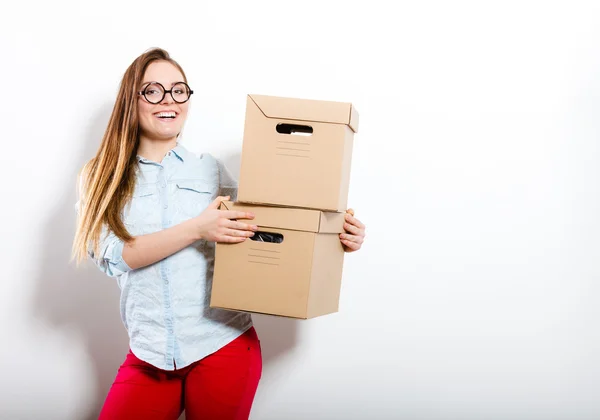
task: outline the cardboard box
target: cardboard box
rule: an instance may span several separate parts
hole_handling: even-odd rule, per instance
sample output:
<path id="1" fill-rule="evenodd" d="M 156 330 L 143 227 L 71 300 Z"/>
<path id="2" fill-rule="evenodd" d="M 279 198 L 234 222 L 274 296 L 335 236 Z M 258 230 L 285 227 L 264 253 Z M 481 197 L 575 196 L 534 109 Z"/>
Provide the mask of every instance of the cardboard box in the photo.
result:
<path id="1" fill-rule="evenodd" d="M 355 108 L 349 103 L 287 98 L 259 95 L 248 95 L 247 100 L 238 196 L 238 202 L 318 209 L 326 211 L 343 212 L 347 209 L 347 201 L 349 186 L 354 135 L 358 129 L 358 114 Z"/>
<path id="2" fill-rule="evenodd" d="M 243 220 L 239 222 L 257 224 L 259 231 L 283 235 L 282 243 L 262 242 L 250 239 L 238 244 L 217 243 L 210 306 L 240 311 L 260 313 L 305 319 L 312 318 L 338 311 L 344 254 L 338 235 L 343 231 L 344 214 L 313 210 L 244 205 L 237 202 L 223 202 L 220 209 L 227 209 L 253 212 L 256 218 L 251 221 Z"/>

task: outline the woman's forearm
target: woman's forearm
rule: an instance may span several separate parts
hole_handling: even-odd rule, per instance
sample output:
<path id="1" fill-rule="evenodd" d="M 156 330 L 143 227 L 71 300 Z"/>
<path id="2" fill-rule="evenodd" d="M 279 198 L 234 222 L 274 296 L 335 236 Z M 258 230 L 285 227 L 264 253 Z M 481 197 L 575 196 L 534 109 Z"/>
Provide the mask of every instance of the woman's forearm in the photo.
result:
<path id="1" fill-rule="evenodd" d="M 185 248 L 201 238 L 195 220 L 192 219 L 174 226 L 154 233 L 138 236 L 131 241 L 125 244 L 123 250 L 123 259 L 128 266 L 132 269 L 136 269 L 150 265 L 163 259 Z"/>

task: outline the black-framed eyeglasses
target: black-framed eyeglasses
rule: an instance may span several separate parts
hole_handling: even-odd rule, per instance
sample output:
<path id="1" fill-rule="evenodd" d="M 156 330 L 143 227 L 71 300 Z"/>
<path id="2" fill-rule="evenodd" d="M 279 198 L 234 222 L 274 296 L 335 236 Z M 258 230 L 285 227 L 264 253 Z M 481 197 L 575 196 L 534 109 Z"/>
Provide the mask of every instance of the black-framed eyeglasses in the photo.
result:
<path id="1" fill-rule="evenodd" d="M 158 82 L 150 82 L 140 91 L 138 91 L 138 95 L 142 95 L 149 103 L 157 104 L 163 101 L 168 92 L 176 103 L 184 103 L 188 101 L 193 93 L 189 86 L 184 82 L 179 82 L 173 85 L 173 86 L 170 90 L 166 90 L 162 84 Z"/>

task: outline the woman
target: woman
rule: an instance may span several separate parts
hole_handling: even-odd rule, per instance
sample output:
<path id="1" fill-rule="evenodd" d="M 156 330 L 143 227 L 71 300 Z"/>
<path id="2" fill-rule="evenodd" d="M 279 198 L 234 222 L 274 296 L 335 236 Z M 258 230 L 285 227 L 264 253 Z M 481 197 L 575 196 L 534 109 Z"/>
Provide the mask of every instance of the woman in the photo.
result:
<path id="1" fill-rule="evenodd" d="M 178 143 L 192 93 L 183 70 L 163 49 L 153 49 L 139 56 L 125 72 L 109 123 L 96 156 L 85 165 L 81 173 L 78 227 L 74 242 L 74 256 L 80 261 L 89 256 L 104 273 L 117 279 L 121 292 L 121 316 L 130 337 L 130 350 L 108 394 L 100 415 L 100 419 L 177 419 L 185 407 L 186 419 L 248 419 L 262 370 L 260 343 L 249 314 L 209 308 L 210 288 L 215 242 L 241 242 L 252 236 L 257 226 L 236 221 L 240 219 L 252 220 L 254 215 L 243 212 L 217 210 L 222 200 L 235 200 L 237 185 L 223 164 L 208 154 L 195 156 Z M 347 213 L 346 233 L 339 237 L 347 252 L 359 250 L 365 235 L 365 225 Z"/>

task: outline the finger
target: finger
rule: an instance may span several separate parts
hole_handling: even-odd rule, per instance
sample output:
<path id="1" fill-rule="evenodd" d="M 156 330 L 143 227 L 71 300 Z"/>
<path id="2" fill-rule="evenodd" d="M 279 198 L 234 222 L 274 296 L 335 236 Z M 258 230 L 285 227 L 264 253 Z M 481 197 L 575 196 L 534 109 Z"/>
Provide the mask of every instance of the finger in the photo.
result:
<path id="1" fill-rule="evenodd" d="M 230 210 L 224 210 L 226 211 L 222 211 L 222 217 L 224 217 L 228 219 L 253 219 L 255 215 L 249 212 L 245 212 Z"/>
<path id="2" fill-rule="evenodd" d="M 230 196 L 218 196 L 208 207 L 212 209 L 218 209 L 222 201 L 228 201 L 230 198 Z"/>
<path id="3" fill-rule="evenodd" d="M 361 236 L 352 235 L 346 234 L 341 234 L 340 237 L 341 240 L 346 240 L 355 243 L 362 244 L 364 240 L 365 239 Z"/>
<path id="4" fill-rule="evenodd" d="M 361 245 L 356 243 L 357 242 L 353 242 L 345 240 L 341 240 L 342 244 L 343 244 L 349 249 L 353 251 L 356 251 L 360 249 Z"/>
<path id="5" fill-rule="evenodd" d="M 239 243 L 244 242 L 247 238 L 242 236 L 238 237 L 223 235 L 222 235 L 217 238 L 216 242 L 223 243 Z"/>
<path id="6" fill-rule="evenodd" d="M 246 238 L 254 236 L 254 232 L 252 231 L 246 230 L 228 229 L 223 230 L 223 235 L 228 236 L 230 236 L 236 238 L 243 237 L 241 238 Z"/>
<path id="7" fill-rule="evenodd" d="M 349 214 L 346 214 L 345 216 L 345 220 L 349 223 L 358 227 L 361 229 L 365 229 L 365 225 L 359 220 L 353 216 Z"/>
<path id="8" fill-rule="evenodd" d="M 258 228 L 258 226 L 246 223 L 229 220 L 228 220 L 222 225 L 227 228 L 240 230 L 251 231 L 256 231 Z"/>
<path id="9" fill-rule="evenodd" d="M 346 213 L 350 214 L 352 216 L 356 215 L 355 214 L 353 209 L 350 208 L 346 210 Z"/>
<path id="10" fill-rule="evenodd" d="M 344 229 L 348 232 L 354 235 L 361 235 L 362 233 L 361 229 L 360 229 L 356 226 L 352 225 L 348 223 L 344 223 Z"/>

